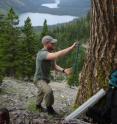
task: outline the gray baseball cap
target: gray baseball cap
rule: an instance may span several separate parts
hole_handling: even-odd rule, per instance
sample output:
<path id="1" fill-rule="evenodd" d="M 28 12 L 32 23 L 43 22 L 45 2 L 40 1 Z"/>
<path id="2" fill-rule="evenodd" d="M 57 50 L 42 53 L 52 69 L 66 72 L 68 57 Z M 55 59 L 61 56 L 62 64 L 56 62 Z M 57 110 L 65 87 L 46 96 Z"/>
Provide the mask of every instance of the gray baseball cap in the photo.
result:
<path id="1" fill-rule="evenodd" d="M 57 43 L 57 39 L 55 39 L 52 37 L 48 35 L 47 35 L 43 37 L 42 40 L 42 44 L 44 44 L 48 42 L 53 43 Z"/>

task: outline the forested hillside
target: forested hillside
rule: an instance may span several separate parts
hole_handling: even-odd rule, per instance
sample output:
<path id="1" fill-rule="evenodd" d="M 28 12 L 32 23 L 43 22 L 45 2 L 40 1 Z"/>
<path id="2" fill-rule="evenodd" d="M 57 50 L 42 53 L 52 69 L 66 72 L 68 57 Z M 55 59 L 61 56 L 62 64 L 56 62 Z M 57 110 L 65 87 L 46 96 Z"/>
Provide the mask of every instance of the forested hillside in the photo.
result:
<path id="1" fill-rule="evenodd" d="M 11 8 L 6 16 L 0 16 L 0 66 L 0 77 L 2 83 L 2 78 L 6 76 L 12 76 L 18 78 L 23 79 L 27 78 L 29 80 L 33 78 L 35 67 L 35 59 L 37 51 L 42 47 L 41 43 L 41 39 L 44 35 L 49 34 L 58 39 L 57 50 L 59 50 L 65 48 L 69 46 L 76 41 L 79 40 L 81 44 L 86 42 L 89 37 L 90 21 L 90 17 L 89 15 L 85 17 L 75 21 L 75 22 L 63 25 L 52 30 L 48 29 L 47 23 L 45 20 L 42 32 L 35 32 L 33 29 L 30 18 L 26 19 L 24 27 L 21 28 L 17 27 L 18 23 L 18 17 L 12 8 Z M 57 62 L 63 67 L 71 67 L 73 64 L 75 57 L 75 50 L 74 53 L 59 61 Z M 81 69 L 84 61 L 85 54 L 85 50 L 81 45 L 78 65 L 79 73 Z"/>
<path id="2" fill-rule="evenodd" d="M 57 46 L 58 50 L 63 49 L 71 45 L 75 42 L 79 41 L 80 42 L 80 46 L 79 50 L 75 50 L 74 52 L 69 55 L 65 57 L 63 58 L 65 59 L 60 59 L 58 62 L 61 66 L 65 68 L 69 67 L 73 67 L 74 69 L 74 65 L 76 69 L 74 75 L 75 77 L 70 77 L 70 79 L 68 81 L 69 85 L 79 85 L 77 84 L 78 82 L 78 76 L 81 70 L 84 63 L 85 58 L 85 54 L 86 50 L 82 45 L 87 43 L 88 41 L 88 40 L 90 33 L 90 15 L 88 14 L 87 16 L 75 21 L 74 23 L 70 23 L 63 26 L 57 28 L 50 32 L 51 35 L 57 38 L 59 42 L 58 42 Z M 75 62 L 76 60 L 77 62 L 77 63 Z M 78 59 L 77 57 L 78 55 Z M 72 78 L 76 78 L 74 79 Z M 78 52 L 80 53 L 77 53 Z M 78 65 L 75 65 L 76 64 Z M 76 83 L 75 81 L 76 80 Z"/>

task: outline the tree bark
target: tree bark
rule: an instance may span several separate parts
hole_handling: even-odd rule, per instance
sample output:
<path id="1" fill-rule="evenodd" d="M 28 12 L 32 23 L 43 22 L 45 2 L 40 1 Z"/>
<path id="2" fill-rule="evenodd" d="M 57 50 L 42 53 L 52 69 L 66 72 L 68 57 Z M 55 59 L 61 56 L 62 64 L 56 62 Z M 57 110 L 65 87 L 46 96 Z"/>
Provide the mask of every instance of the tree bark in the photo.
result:
<path id="1" fill-rule="evenodd" d="M 114 6 L 114 2 L 113 1 L 117 2 L 117 0 L 92 0 L 92 4 L 91 15 L 92 19 L 91 20 L 91 28 L 90 37 L 89 48 L 87 54 L 87 56 L 82 72 L 81 71 L 80 86 L 77 95 L 75 103 L 76 105 L 80 105 L 95 93 L 101 88 L 107 88 L 108 86 L 108 77 L 114 63 L 115 63 L 115 59 L 117 59 L 117 30 L 115 18 L 115 13 L 113 8 Z"/>

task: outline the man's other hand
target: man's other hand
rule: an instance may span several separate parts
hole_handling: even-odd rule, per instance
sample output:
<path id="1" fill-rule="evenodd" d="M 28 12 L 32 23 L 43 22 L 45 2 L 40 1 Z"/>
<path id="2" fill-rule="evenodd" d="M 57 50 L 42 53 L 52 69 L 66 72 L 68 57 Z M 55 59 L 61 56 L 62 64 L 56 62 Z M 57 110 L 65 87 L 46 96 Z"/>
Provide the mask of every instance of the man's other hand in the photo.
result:
<path id="1" fill-rule="evenodd" d="M 70 68 L 68 68 L 64 70 L 64 71 L 67 76 L 71 75 L 73 71 L 72 67 Z"/>

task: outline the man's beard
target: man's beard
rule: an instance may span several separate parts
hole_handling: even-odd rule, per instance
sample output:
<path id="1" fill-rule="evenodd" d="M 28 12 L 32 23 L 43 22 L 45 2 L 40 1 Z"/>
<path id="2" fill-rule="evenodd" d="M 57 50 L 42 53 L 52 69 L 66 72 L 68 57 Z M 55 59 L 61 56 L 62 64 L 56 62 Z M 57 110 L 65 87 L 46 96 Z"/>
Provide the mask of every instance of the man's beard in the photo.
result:
<path id="1" fill-rule="evenodd" d="M 46 49 L 50 52 L 53 52 L 54 50 L 54 48 L 48 48 Z"/>

